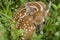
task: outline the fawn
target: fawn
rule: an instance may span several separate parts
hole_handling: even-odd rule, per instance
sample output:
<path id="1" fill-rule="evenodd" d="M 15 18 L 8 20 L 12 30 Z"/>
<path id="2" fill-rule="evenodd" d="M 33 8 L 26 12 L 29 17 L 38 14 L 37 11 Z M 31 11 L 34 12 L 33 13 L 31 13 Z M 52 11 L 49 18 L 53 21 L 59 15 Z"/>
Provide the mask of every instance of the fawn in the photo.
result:
<path id="1" fill-rule="evenodd" d="M 20 7 L 14 15 L 14 19 L 17 23 L 16 22 L 16 26 L 18 29 L 22 29 L 26 31 L 22 34 L 21 35 L 23 36 L 22 40 L 30 40 L 30 39 L 33 35 L 34 31 L 35 32 L 38 34 L 40 33 L 41 30 L 42 32 L 42 26 L 41 26 L 45 21 L 45 15 L 46 17 L 49 13 L 49 12 L 51 5 L 51 1 L 48 6 L 48 8 L 45 3 L 44 5 L 44 3 L 40 1 L 41 2 L 28 2 L 24 4 L 24 5 Z M 35 31 L 37 30 L 38 30 L 40 31 Z"/>

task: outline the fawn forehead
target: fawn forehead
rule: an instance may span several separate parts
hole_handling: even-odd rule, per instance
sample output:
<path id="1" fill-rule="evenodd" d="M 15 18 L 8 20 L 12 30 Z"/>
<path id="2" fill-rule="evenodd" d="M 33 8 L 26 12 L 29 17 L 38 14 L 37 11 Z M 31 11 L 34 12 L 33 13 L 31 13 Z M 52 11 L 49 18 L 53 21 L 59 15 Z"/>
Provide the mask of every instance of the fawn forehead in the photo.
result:
<path id="1" fill-rule="evenodd" d="M 27 2 L 27 4 L 30 8 L 32 13 L 34 13 L 35 17 L 38 16 L 45 16 L 44 10 L 46 9 L 46 5 L 42 2 Z"/>
<path id="2" fill-rule="evenodd" d="M 33 8 L 37 8 L 39 11 L 43 11 L 43 9 L 47 7 L 46 6 L 43 2 L 27 2 L 26 4 L 32 8 L 33 6 Z"/>

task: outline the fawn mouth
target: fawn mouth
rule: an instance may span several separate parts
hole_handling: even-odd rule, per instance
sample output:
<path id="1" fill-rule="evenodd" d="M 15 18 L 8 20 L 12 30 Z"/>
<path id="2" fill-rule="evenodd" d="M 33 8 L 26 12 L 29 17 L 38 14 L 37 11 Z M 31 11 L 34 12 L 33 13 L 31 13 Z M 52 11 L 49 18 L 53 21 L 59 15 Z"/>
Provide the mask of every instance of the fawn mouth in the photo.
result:
<path id="1" fill-rule="evenodd" d="M 39 35 L 40 33 L 40 25 L 38 25 L 34 23 L 34 25 L 36 28 L 36 34 Z"/>
<path id="2" fill-rule="evenodd" d="M 36 34 L 39 35 L 40 33 L 40 29 L 41 25 L 39 24 L 35 24 L 34 22 L 34 26 L 36 27 Z M 45 20 L 42 24 L 43 26 L 45 24 Z"/>

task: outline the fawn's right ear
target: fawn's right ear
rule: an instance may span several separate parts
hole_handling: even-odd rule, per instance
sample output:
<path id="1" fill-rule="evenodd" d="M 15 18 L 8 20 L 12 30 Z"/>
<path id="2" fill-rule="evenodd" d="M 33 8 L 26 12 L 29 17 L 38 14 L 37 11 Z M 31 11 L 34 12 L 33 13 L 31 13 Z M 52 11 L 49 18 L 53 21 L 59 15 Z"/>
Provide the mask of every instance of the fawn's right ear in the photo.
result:
<path id="1" fill-rule="evenodd" d="M 28 3 L 25 3 L 25 8 L 27 13 L 29 13 L 29 15 L 33 15 L 34 13 L 33 9 L 34 11 L 33 7 L 29 6 L 32 4 L 30 2 L 26 2 Z"/>
<path id="2" fill-rule="evenodd" d="M 29 7 L 28 3 L 25 3 L 25 6 L 26 12 L 30 13 L 31 11 L 30 7 Z"/>
<path id="3" fill-rule="evenodd" d="M 30 3 L 25 3 L 25 6 L 26 12 L 31 13 L 31 9 L 28 4 Z"/>

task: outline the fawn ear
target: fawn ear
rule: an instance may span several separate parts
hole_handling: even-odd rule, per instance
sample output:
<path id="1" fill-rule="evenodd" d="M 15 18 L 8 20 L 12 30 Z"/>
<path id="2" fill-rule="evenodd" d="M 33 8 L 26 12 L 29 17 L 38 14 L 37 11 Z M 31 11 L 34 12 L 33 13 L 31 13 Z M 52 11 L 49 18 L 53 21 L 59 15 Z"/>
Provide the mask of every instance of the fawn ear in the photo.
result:
<path id="1" fill-rule="evenodd" d="M 47 9 L 45 12 L 46 16 L 47 16 L 51 8 L 52 2 L 53 1 L 50 1 Z"/>
<path id="2" fill-rule="evenodd" d="M 25 3 L 25 8 L 27 13 L 29 13 L 29 15 L 33 15 L 34 14 L 34 10 L 33 7 L 30 7 L 31 3 L 30 2 L 26 2 L 28 3 Z"/>
<path id="3" fill-rule="evenodd" d="M 29 6 L 27 2 L 25 5 L 26 12 L 29 12 L 30 14 L 31 10 Z"/>

